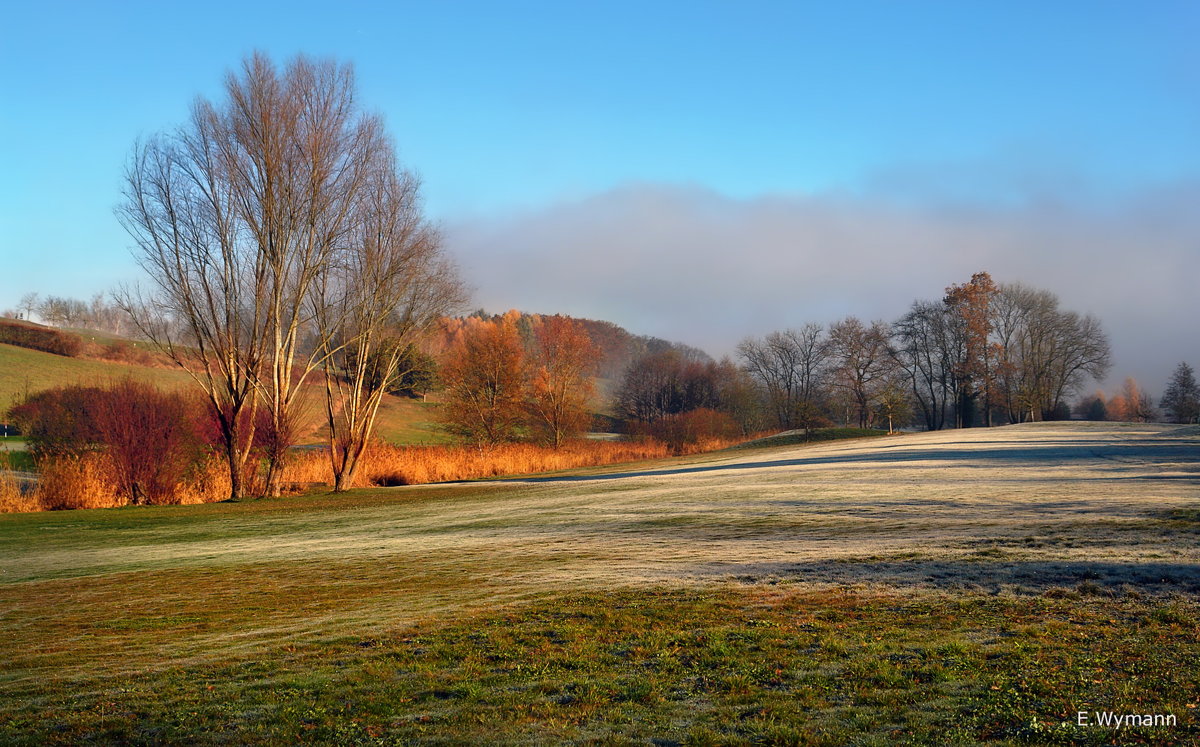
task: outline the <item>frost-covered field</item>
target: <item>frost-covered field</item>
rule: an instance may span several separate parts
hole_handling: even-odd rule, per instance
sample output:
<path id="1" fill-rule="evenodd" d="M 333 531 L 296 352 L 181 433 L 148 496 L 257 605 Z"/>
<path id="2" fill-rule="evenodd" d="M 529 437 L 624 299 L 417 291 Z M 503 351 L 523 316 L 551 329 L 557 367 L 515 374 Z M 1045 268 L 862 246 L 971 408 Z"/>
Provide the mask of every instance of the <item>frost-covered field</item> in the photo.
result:
<path id="1" fill-rule="evenodd" d="M 368 560 L 467 574 L 487 569 L 471 586 L 535 591 L 556 587 L 736 579 L 826 583 L 975 584 L 1043 587 L 1080 581 L 1200 584 L 1194 528 L 1200 503 L 1200 435 L 1193 426 L 1051 423 L 917 434 L 806 446 L 725 452 L 639 468 L 459 485 L 381 489 L 357 494 L 338 512 L 336 500 L 297 499 L 236 505 L 109 512 L 28 517 L 24 526 L 39 525 L 39 543 L 2 546 L 5 582 L 144 569 L 222 567 L 261 563 Z"/>
<path id="2" fill-rule="evenodd" d="M 875 742 L 985 741 L 1105 743 L 1112 734 L 1070 724 L 1075 709 L 1152 709 L 1181 719 L 1169 739 L 1195 738 L 1200 616 L 1200 429 L 1153 425 L 1055 423 L 732 451 L 613 469 L 465 484 L 397 488 L 238 503 L 0 516 L 0 741 L 31 744 L 88 742 L 327 743 L 410 741 L 586 742 L 590 740 L 842 744 L 869 734 Z M 1153 743 L 1165 734 L 1150 729 L 1125 736 Z"/>

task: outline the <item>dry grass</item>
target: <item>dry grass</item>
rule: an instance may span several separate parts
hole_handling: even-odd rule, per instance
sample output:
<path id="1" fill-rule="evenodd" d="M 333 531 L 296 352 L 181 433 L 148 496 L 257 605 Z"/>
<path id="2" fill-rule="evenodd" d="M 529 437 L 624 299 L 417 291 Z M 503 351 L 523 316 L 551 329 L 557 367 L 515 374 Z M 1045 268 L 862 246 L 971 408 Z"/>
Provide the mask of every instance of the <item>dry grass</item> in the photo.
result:
<path id="1" fill-rule="evenodd" d="M 52 510 L 115 508 L 128 505 L 129 499 L 120 492 L 112 471 L 112 466 L 102 453 L 89 453 L 80 456 L 62 457 L 46 460 L 41 464 L 37 482 L 22 489 L 21 481 L 13 474 L 0 470 L 0 513 L 19 513 Z M 173 495 L 173 503 L 188 505 L 224 500 L 229 494 L 229 478 L 224 463 L 214 456 L 206 460 L 189 478 L 178 485 Z"/>
<path id="2" fill-rule="evenodd" d="M 44 461 L 40 466 L 40 478 L 35 495 L 43 507 L 50 510 L 102 508 L 110 508 L 123 505 L 127 502 L 118 492 L 117 483 L 112 473 L 111 466 L 101 453 L 88 453 L 78 456 L 57 458 Z"/>
<path id="3" fill-rule="evenodd" d="M 385 487 L 459 481 L 511 475 L 524 475 L 671 457 L 673 451 L 661 442 L 649 439 L 629 442 L 583 441 L 569 442 L 557 449 L 521 443 L 482 448 L 463 446 L 400 446 L 379 442 L 373 443 L 360 464 L 354 487 Z M 41 467 L 38 487 L 22 496 L 18 483 L 10 477 L 7 483 L 0 483 L 0 513 L 89 508 L 110 508 L 128 505 L 128 499 L 119 493 L 111 466 L 100 452 L 48 461 Z M 215 502 L 229 497 L 229 477 L 223 460 L 213 455 L 176 488 L 173 502 L 186 505 Z M 327 451 L 316 448 L 294 456 L 285 469 L 284 482 L 294 494 L 315 486 L 331 486 L 333 479 Z M 686 454 L 722 449 L 734 442 L 724 439 L 710 439 L 689 445 Z M 264 490 L 260 475 L 247 476 L 247 495 L 254 495 Z"/>
<path id="4" fill-rule="evenodd" d="M 22 491 L 20 483 L 15 476 L 3 471 L 4 464 L 3 455 L 0 455 L 0 513 L 13 513 L 37 511 L 41 510 L 41 504 L 36 495 L 26 493 Z"/>
<path id="5" fill-rule="evenodd" d="M 227 499 L 230 493 L 230 481 L 228 467 L 224 460 L 216 456 L 209 456 L 190 477 L 178 486 L 175 495 L 177 503 L 187 505 L 206 503 Z"/>
<path id="6" fill-rule="evenodd" d="M 372 444 L 361 462 L 355 483 L 356 487 L 413 485 L 545 472 L 667 457 L 671 451 L 658 441 L 619 442 L 579 441 L 566 444 L 558 449 L 527 444 L 507 444 L 484 448 L 464 446 L 398 446 L 377 442 Z M 327 451 L 313 449 L 297 459 L 285 470 L 285 481 L 297 485 L 317 484 L 328 485 L 333 481 Z"/>

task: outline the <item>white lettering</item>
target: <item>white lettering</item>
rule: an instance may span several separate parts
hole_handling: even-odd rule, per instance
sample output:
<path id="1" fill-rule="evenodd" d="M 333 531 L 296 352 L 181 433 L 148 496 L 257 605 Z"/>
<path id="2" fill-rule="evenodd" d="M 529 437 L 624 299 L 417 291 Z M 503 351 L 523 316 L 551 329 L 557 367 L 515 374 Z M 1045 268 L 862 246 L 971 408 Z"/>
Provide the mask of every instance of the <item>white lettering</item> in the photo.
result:
<path id="1" fill-rule="evenodd" d="M 1077 725 L 1082 726 L 1094 725 L 1108 728 L 1119 729 L 1130 727 L 1156 727 L 1177 726 L 1177 717 L 1173 714 L 1121 714 L 1105 711 L 1092 712 L 1090 719 L 1087 712 L 1079 711 L 1077 715 Z"/>
<path id="2" fill-rule="evenodd" d="M 1096 721 L 1100 726 L 1109 727 L 1120 728 L 1121 724 L 1121 717 L 1115 714 L 1105 711 L 1095 712 Z"/>

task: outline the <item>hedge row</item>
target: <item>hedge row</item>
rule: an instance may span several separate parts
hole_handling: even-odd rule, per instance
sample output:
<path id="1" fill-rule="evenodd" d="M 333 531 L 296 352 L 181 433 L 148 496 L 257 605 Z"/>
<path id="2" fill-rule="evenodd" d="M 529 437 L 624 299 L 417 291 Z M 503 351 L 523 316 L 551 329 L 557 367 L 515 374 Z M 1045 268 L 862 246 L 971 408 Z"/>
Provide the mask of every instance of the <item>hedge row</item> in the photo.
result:
<path id="1" fill-rule="evenodd" d="M 81 351 L 83 344 L 82 338 L 77 335 L 29 323 L 6 319 L 0 319 L 0 343 L 8 344 L 69 357 L 76 357 Z"/>

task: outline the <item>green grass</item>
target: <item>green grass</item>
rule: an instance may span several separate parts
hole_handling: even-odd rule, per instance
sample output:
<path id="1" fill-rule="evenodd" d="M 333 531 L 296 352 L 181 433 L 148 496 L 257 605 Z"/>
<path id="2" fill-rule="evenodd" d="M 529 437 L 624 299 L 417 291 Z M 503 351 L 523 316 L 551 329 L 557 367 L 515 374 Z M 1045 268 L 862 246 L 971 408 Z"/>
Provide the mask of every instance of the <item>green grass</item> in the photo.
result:
<path id="1" fill-rule="evenodd" d="M 101 384 L 127 376 L 166 388 L 185 387 L 190 381 L 183 371 L 65 357 L 0 343 L 0 408 L 6 409 L 26 394 L 57 386 L 80 384 Z"/>
<path id="2" fill-rule="evenodd" d="M 1194 711 L 1200 693 L 1200 606 L 1190 598 L 1101 593 L 1100 587 L 1022 595 L 807 588 L 791 583 L 716 583 L 692 588 L 638 587 L 493 598 L 477 581 L 496 575 L 502 562 L 462 552 L 365 553 L 225 558 L 221 545 L 288 544 L 313 533 L 335 538 L 451 504 L 476 517 L 514 493 L 513 486 L 490 484 L 430 488 L 415 496 L 384 490 L 269 501 L 0 517 L 0 653 L 0 742 L 9 744 L 150 743 L 342 744 L 501 743 L 819 744 L 1044 743 L 1107 744 L 1113 732 L 1071 724 L 1077 710 L 1176 714 L 1179 728 L 1122 730 L 1123 745 L 1200 738 Z M 533 571 L 546 561 L 530 548 L 520 571 Z M 489 529 L 487 521 L 472 527 L 442 527 L 465 537 Z M 213 553 L 187 558 L 185 549 L 200 547 Z"/>
<path id="3" fill-rule="evenodd" d="M 829 463 L 840 444 L 810 458 L 808 448 L 740 456 L 758 467 L 729 471 L 729 452 L 638 466 L 628 479 L 527 484 L 496 482 L 372 490 L 220 504 L 0 516 L 0 743 L 464 744 L 1183 744 L 1200 742 L 1200 600 L 1194 580 L 1196 488 L 1176 480 L 1128 481 L 1140 468 L 1126 460 L 1110 481 L 1093 465 L 1087 498 L 1054 467 L 1017 472 L 1010 463 L 990 476 L 974 461 L 928 467 Z M 1077 711 L 1174 714 L 1176 727 L 1114 730 L 1073 725 Z M 935 444 L 936 434 L 918 439 L 922 452 Z M 1063 550 L 1057 537 L 1086 547 Z M 1005 582 L 987 586 L 990 568 Z M 1024 431 L 1005 431 L 1006 444 Z"/>
<path id="4" fill-rule="evenodd" d="M 8 451 L 0 450 L 0 469 L 5 469 L 28 472 L 36 471 L 36 465 L 30 453 L 26 451 Z"/>
<path id="5" fill-rule="evenodd" d="M 450 443 L 456 440 L 441 427 L 439 418 L 440 404 L 432 401 L 428 402 L 406 397 L 387 396 L 381 405 L 376 426 L 375 436 L 391 443 L 421 445 Z"/>
<path id="6" fill-rule="evenodd" d="M 1111 744 L 1113 731 L 1075 725 L 1078 710 L 1175 714 L 1180 726 L 1121 730 L 1122 744 L 1180 743 L 1200 736 L 1195 720 L 1200 660 L 1196 606 L 1123 599 L 1001 598 L 972 595 L 897 596 L 840 592 L 793 592 L 786 588 L 726 587 L 701 591 L 631 590 L 556 596 L 463 617 L 429 617 L 411 625 L 373 628 L 297 643 L 263 641 L 238 655 L 169 661 L 137 654 L 105 673 L 35 679 L 13 670 L 0 683 L 6 704 L 0 712 L 0 739 L 11 744 L 71 744 L 80 742 L 289 744 L 299 742 L 351 744 L 470 743 L 743 744 L 1093 744 Z M 257 613 L 310 612 L 312 601 L 267 597 L 255 608 L 237 610 L 190 604 L 76 618 L 58 631 L 58 650 L 42 652 L 45 664 L 69 657 L 70 641 L 134 652 L 154 651 L 172 637 L 223 629 Z M 186 578 L 195 596 L 215 578 Z M 247 579 L 253 585 L 275 570 L 261 568 Z M 133 590 L 141 591 L 149 579 L 136 579 Z"/>

